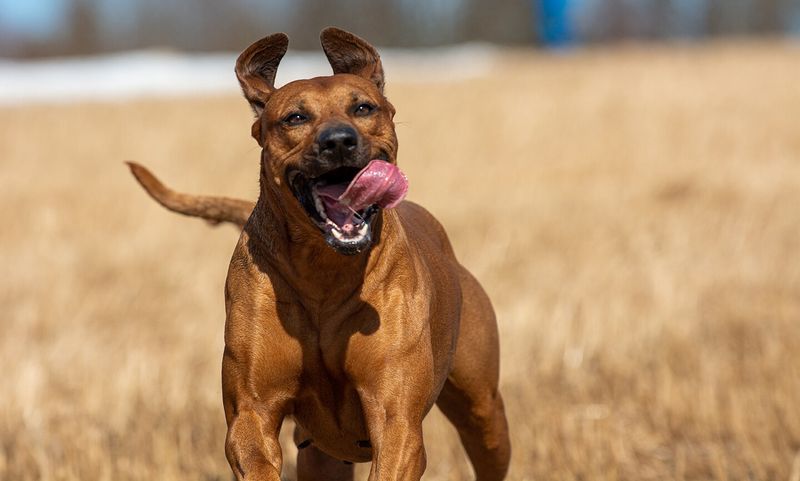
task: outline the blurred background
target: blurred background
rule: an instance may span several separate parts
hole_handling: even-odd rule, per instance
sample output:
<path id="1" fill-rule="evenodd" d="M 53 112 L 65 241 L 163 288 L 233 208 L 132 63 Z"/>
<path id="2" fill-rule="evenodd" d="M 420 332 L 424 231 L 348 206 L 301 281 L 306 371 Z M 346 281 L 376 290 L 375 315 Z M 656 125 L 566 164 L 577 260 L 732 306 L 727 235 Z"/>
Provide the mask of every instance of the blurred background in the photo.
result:
<path id="1" fill-rule="evenodd" d="M 572 43 L 580 44 L 625 40 L 699 39 L 724 36 L 800 34 L 800 3 L 796 0 L 423 0 L 345 0 L 333 3 L 320 0 L 233 0 L 222 2 L 211 0 L 0 0 L 0 56 L 19 57 L 90 54 L 144 48 L 172 48 L 187 51 L 217 51 L 236 50 L 267 32 L 284 31 L 291 35 L 293 48 L 312 49 L 317 47 L 316 32 L 326 25 L 338 25 L 356 31 L 381 46 L 422 47 L 477 41 L 509 45 L 546 45 Z"/>
<path id="2" fill-rule="evenodd" d="M 346 28 L 379 46 L 387 76 L 387 95 L 395 106 L 400 165 L 410 179 L 409 198 L 428 208 L 445 225 L 458 256 L 488 290 L 498 315 L 502 347 L 501 389 L 505 398 L 514 449 L 509 480 L 800 480 L 800 0 L 343 0 L 335 2 L 304 0 L 0 0 L 0 369 L 0 480 L 229 480 L 219 376 L 223 344 L 223 284 L 238 231 L 170 214 L 149 199 L 130 176 L 123 160 L 142 162 L 177 190 L 253 199 L 258 195 L 259 148 L 249 135 L 252 116 L 232 72 L 236 54 L 265 33 L 288 32 L 292 47 L 278 69 L 278 82 L 331 73 L 317 42 L 320 29 L 330 24 Z M 435 408 L 426 420 L 427 481 L 473 479 L 455 432 Z M 294 480 L 294 449 L 289 421 L 283 430 L 285 479 Z"/>

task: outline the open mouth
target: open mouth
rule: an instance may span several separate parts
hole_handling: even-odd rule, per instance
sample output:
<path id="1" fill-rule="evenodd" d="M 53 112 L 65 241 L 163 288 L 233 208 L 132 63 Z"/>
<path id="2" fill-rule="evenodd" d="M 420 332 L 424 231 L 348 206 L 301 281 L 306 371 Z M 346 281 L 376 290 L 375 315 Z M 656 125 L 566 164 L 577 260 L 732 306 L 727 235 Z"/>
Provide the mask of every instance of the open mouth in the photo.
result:
<path id="1" fill-rule="evenodd" d="M 322 231 L 328 244 L 340 253 L 350 255 L 361 252 L 371 244 L 372 239 L 371 224 L 380 208 L 392 208 L 398 205 L 405 196 L 408 188 L 407 177 L 394 165 L 381 159 L 374 159 L 361 169 L 350 167 L 339 167 L 317 177 L 308 177 L 298 170 L 292 170 L 286 174 L 292 190 L 310 218 Z"/>
<path id="2" fill-rule="evenodd" d="M 309 178 L 296 170 L 289 173 L 289 182 L 296 196 L 308 215 L 324 234 L 328 244 L 340 253 L 350 255 L 360 252 L 370 245 L 372 239 L 371 224 L 379 209 L 378 204 L 371 204 L 356 210 L 348 202 L 339 200 L 361 169 L 353 167 L 340 167 L 315 178 Z"/>

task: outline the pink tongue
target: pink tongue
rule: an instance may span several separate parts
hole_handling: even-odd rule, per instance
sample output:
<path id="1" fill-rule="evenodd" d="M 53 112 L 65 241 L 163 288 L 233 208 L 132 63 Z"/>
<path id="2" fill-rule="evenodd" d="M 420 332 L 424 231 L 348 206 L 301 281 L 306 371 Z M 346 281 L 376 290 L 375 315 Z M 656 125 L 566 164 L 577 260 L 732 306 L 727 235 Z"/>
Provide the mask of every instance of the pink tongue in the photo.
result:
<path id="1" fill-rule="evenodd" d="M 327 200 L 335 200 L 354 211 L 361 210 L 373 204 L 377 204 L 381 207 L 387 209 L 395 207 L 404 199 L 408 189 L 408 182 L 406 176 L 394 165 L 382 160 L 374 159 L 367 166 L 358 173 L 345 190 L 342 185 L 331 185 L 318 188 L 318 193 L 323 196 L 327 207 L 332 207 Z"/>

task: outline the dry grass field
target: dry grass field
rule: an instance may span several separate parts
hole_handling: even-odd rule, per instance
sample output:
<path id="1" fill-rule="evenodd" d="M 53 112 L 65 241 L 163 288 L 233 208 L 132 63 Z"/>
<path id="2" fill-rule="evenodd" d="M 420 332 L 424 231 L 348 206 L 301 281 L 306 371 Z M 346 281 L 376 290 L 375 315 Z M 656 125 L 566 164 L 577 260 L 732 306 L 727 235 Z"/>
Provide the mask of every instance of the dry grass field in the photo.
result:
<path id="1" fill-rule="evenodd" d="M 390 65 L 388 93 L 398 110 L 401 164 L 411 181 L 410 198 L 428 207 L 446 225 L 459 256 L 484 284 L 496 304 L 502 336 L 502 382 L 515 447 L 510 480 L 800 480 L 800 45 L 735 42 L 706 46 L 625 47 L 552 56 L 525 51 L 504 53 L 490 77 L 446 83 L 392 83 Z M 121 161 L 139 160 L 180 190 L 254 198 L 257 193 L 258 146 L 249 138 L 250 113 L 243 99 L 222 97 L 0 108 L 0 368 L 0 480 L 230 480 L 223 450 L 225 431 L 219 379 L 224 313 L 221 289 L 237 231 L 169 214 L 144 195 Z M 469 480 L 470 470 L 453 430 L 435 410 L 426 421 L 427 480 Z M 291 446 L 287 446 L 286 479 L 292 479 Z"/>

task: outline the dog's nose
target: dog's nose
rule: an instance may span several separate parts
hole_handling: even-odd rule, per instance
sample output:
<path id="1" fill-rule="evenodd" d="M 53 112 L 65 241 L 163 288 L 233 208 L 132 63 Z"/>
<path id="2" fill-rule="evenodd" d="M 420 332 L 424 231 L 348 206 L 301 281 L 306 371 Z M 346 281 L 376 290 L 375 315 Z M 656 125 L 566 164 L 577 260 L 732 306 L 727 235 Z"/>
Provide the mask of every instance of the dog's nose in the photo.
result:
<path id="1" fill-rule="evenodd" d="M 317 143 L 319 147 L 320 154 L 329 157 L 339 156 L 343 157 L 357 149 L 358 145 L 358 135 L 354 128 L 346 125 L 341 125 L 325 129 L 317 136 Z"/>

